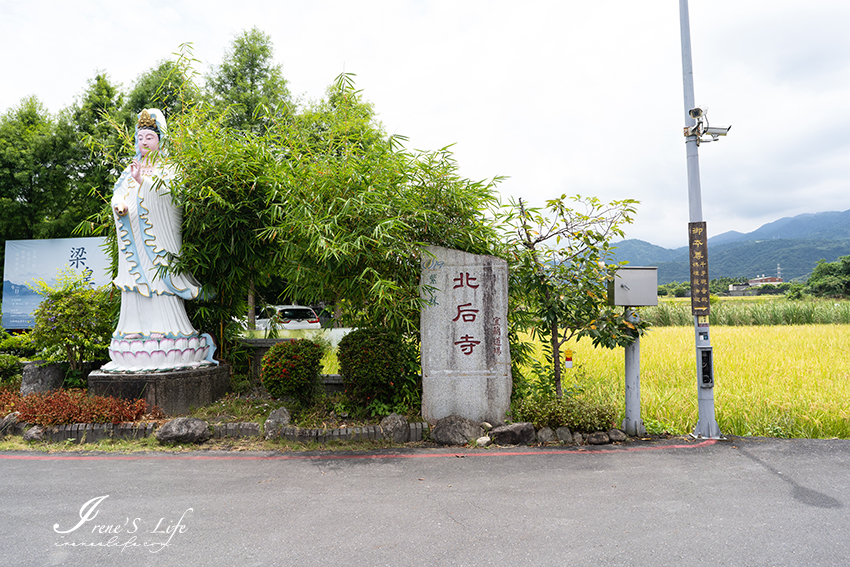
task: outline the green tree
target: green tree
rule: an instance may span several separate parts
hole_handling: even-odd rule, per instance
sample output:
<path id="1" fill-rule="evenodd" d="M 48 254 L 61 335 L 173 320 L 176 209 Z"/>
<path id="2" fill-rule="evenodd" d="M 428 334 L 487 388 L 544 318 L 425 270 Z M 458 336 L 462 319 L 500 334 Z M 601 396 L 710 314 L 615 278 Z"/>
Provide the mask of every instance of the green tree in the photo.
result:
<path id="1" fill-rule="evenodd" d="M 228 127 L 223 116 L 214 114 L 207 105 L 201 104 L 180 115 L 169 123 L 172 150 L 171 157 L 180 172 L 174 190 L 183 208 L 183 245 L 177 269 L 186 269 L 207 286 L 211 295 L 208 301 L 198 302 L 195 310 L 196 322 L 222 339 L 231 318 L 244 316 L 254 285 L 267 283 L 283 260 L 279 244 L 262 233 L 273 222 L 271 202 L 287 184 L 287 173 L 274 149 L 280 142 L 268 133 L 245 133 Z"/>
<path id="2" fill-rule="evenodd" d="M 122 111 L 127 118 L 127 125 L 132 127 L 132 122 L 144 108 L 160 108 L 168 119 L 176 116 L 195 101 L 198 92 L 190 78 L 185 75 L 186 67 L 182 66 L 176 61 L 166 60 L 142 74 L 137 78 L 134 86 L 128 95 Z"/>
<path id="3" fill-rule="evenodd" d="M 280 66 L 274 63 L 274 50 L 270 36 L 255 27 L 235 37 L 230 50 L 225 55 L 221 64 L 207 76 L 207 85 L 211 102 L 218 112 L 226 115 L 226 126 L 248 132 L 259 133 L 277 117 L 289 113 L 290 94 Z M 249 282 L 247 299 L 249 328 L 254 328 L 255 297 L 257 284 L 253 279 Z"/>
<path id="4" fill-rule="evenodd" d="M 280 66 L 274 63 L 274 50 L 270 36 L 255 27 L 235 37 L 230 50 L 225 55 L 220 65 L 212 70 L 207 79 L 207 84 L 214 106 L 221 112 L 227 112 L 229 126 L 241 130 L 259 130 L 261 126 L 267 125 L 271 117 L 287 112 L 287 106 L 290 101 L 290 94 Z"/>
<path id="5" fill-rule="evenodd" d="M 68 237 L 79 219 L 74 210 L 75 200 L 70 180 L 70 165 L 75 147 L 73 131 L 61 125 L 57 119 L 48 113 L 36 97 L 29 97 L 0 116 L 0 258 L 5 248 L 5 240 L 12 239 L 57 238 Z"/>
<path id="6" fill-rule="evenodd" d="M 90 82 L 80 100 L 69 109 L 60 127 L 72 130 L 76 142 L 73 149 L 72 176 L 73 195 L 76 206 L 76 223 L 100 212 L 109 201 L 116 174 L 124 165 L 118 160 L 127 158 L 121 155 L 127 133 L 122 138 L 121 131 L 109 117 L 117 114 L 123 103 L 123 96 L 118 87 L 110 81 L 106 73 L 99 73 Z"/>
<path id="7" fill-rule="evenodd" d="M 624 315 L 607 306 L 607 284 L 619 265 L 606 263 L 612 259 L 611 239 L 624 236 L 622 226 L 631 222 L 637 202 L 633 200 L 613 201 L 607 205 L 595 198 L 573 197 L 574 209 L 563 194 L 560 198 L 547 201 L 546 211 L 527 207 L 523 201 L 513 202 L 503 214 L 503 221 L 510 230 L 508 244 L 512 259 L 510 284 L 517 325 L 531 331 L 532 338 L 540 338 L 544 344 L 544 354 L 554 382 L 557 398 L 563 395 L 561 369 L 561 349 L 564 343 L 574 337 L 589 337 L 596 346 L 614 347 L 628 345 L 643 329 L 642 325 L 625 320 Z"/>
<path id="8" fill-rule="evenodd" d="M 850 256 L 840 256 L 837 261 L 828 263 L 824 259 L 819 260 L 807 282 L 807 290 L 815 296 L 840 298 L 850 296 Z"/>
<path id="9" fill-rule="evenodd" d="M 296 137 L 290 149 L 288 167 L 293 177 L 284 199 L 274 203 L 275 224 L 265 234 L 283 244 L 283 256 L 287 259 L 280 272 L 289 284 L 289 289 L 310 301 L 334 301 L 344 322 L 357 326 L 378 326 L 411 336 L 418 333 L 420 302 L 418 285 L 421 247 L 426 244 L 447 246 L 471 252 L 493 252 L 498 238 L 491 222 L 486 220 L 482 212 L 494 204 L 494 182 L 473 182 L 460 176 L 450 150 L 412 153 L 405 151 L 398 138 L 388 137 L 374 118 L 372 109 L 355 89 L 351 75 L 342 74 L 329 89 L 327 100 L 306 111 L 294 123 Z"/>
<path id="10" fill-rule="evenodd" d="M 416 155 L 404 151 L 396 140 L 385 135 L 347 77 L 341 76 L 329 92 L 329 97 L 300 116 L 274 116 L 262 131 L 247 132 L 230 129 L 224 116 L 217 118 L 202 104 L 171 122 L 172 156 L 181 173 L 177 193 L 184 207 L 184 247 L 178 268 L 189 270 L 217 294 L 214 300 L 201 306 L 206 315 L 219 322 L 215 333 L 222 332 L 232 316 L 243 315 L 252 280 L 261 285 L 274 275 L 287 281 L 287 294 L 308 301 L 337 301 L 345 322 L 358 325 L 370 323 L 411 335 L 418 330 L 420 249 L 424 243 L 447 245 L 470 251 L 487 251 L 496 245 L 496 232 L 482 213 L 494 200 L 492 183 L 477 183 L 461 178 L 448 150 Z"/>

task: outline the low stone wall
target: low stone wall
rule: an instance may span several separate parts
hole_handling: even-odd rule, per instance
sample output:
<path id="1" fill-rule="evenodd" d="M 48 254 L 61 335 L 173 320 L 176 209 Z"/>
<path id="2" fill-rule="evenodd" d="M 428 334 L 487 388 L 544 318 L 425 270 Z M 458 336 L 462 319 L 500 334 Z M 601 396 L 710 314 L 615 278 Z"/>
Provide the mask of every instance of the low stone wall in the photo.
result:
<path id="1" fill-rule="evenodd" d="M 290 338 L 267 338 L 261 339 L 241 339 L 240 342 L 251 350 L 251 373 L 254 379 L 259 381 L 261 376 L 261 371 L 262 359 L 271 347 L 277 344 L 294 340 Z"/>
<path id="2" fill-rule="evenodd" d="M 91 443 L 106 439 L 118 439 L 131 440 L 154 436 L 157 426 L 151 423 L 145 424 L 71 424 L 42 428 L 42 439 L 58 443 L 64 443 L 70 440 L 79 443 Z M 313 429 L 288 426 L 281 429 L 279 439 L 305 443 L 324 443 L 332 441 L 348 441 L 379 440 L 383 439 L 381 426 L 353 427 L 330 429 Z M 234 422 L 228 423 L 211 424 L 212 438 L 217 439 L 227 438 L 262 437 L 262 432 L 260 425 L 254 422 Z M 421 441 L 428 430 L 428 423 L 411 423 L 409 441 Z M 7 433 L 14 435 L 22 435 L 34 426 L 18 422 L 8 428 Z"/>
<path id="3" fill-rule="evenodd" d="M 382 428 L 377 426 L 349 427 L 333 429 L 315 429 L 286 426 L 280 429 L 279 438 L 302 443 L 324 443 L 334 441 L 351 441 L 380 440 L 384 439 Z M 410 433 L 407 441 L 421 441 L 428 430 L 428 423 L 409 423 Z"/>

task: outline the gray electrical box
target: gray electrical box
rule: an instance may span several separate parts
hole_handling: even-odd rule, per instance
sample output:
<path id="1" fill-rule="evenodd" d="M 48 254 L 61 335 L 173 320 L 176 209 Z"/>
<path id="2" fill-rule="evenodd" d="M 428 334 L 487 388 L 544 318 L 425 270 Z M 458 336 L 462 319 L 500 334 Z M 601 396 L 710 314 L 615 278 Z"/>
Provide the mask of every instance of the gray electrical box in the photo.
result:
<path id="1" fill-rule="evenodd" d="M 609 305 L 638 307 L 643 306 L 654 306 L 658 304 L 657 287 L 657 267 L 634 267 L 630 266 L 619 268 L 614 279 L 608 283 L 608 301 Z"/>

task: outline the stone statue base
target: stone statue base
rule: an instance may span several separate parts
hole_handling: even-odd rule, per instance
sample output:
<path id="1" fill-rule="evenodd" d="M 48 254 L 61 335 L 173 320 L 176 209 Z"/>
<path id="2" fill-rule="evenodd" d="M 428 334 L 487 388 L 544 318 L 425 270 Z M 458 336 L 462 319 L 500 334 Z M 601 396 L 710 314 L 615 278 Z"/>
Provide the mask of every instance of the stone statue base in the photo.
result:
<path id="1" fill-rule="evenodd" d="M 199 407 L 210 404 L 226 394 L 230 385 L 230 369 L 228 365 L 221 365 L 188 370 L 180 370 L 161 372 L 122 374 L 93 371 L 88 378 L 88 390 L 90 394 L 115 397 L 123 399 L 145 399 L 149 410 L 157 405 L 167 416 L 187 415 L 192 407 Z"/>

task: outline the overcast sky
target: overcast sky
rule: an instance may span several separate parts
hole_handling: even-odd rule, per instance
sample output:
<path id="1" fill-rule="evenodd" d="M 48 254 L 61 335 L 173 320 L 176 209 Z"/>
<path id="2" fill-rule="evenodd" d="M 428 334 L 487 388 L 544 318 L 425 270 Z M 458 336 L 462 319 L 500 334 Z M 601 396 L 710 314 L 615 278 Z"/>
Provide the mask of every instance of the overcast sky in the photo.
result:
<path id="1" fill-rule="evenodd" d="M 201 74 L 218 63 L 236 35 L 254 26 L 269 34 L 292 93 L 307 99 L 319 99 L 340 71 L 356 73 L 356 85 L 374 106 L 387 132 L 408 136 L 410 149 L 434 150 L 452 144 L 462 175 L 477 180 L 507 175 L 499 190 L 503 197 L 522 197 L 536 204 L 565 193 L 596 196 L 604 200 L 631 198 L 641 200 L 636 221 L 626 235 L 671 248 L 686 245 L 688 215 L 679 8 L 676 0 L 438 1 L 285 1 L 153 0 L 134 2 L 96 1 L 0 0 L 0 34 L 4 48 L 0 86 L 0 112 L 18 104 L 23 97 L 35 94 L 54 114 L 75 101 L 99 70 L 128 90 L 140 75 L 191 41 Z M 845 0 L 690 0 L 690 12 L 696 103 L 708 107 L 711 123 L 734 126 L 726 139 L 700 146 L 703 215 L 713 236 L 729 230 L 748 232 L 783 216 L 850 209 L 850 3 Z"/>

